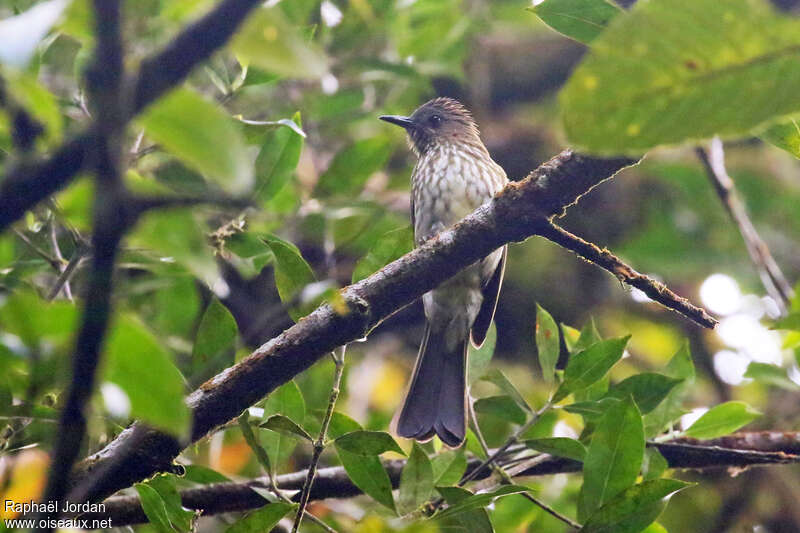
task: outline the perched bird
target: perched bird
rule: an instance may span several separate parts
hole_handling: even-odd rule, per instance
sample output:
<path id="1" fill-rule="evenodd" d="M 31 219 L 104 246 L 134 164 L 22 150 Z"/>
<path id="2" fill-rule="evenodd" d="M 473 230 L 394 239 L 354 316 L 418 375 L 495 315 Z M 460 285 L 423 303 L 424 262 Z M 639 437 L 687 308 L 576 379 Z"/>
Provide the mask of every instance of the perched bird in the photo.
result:
<path id="1" fill-rule="evenodd" d="M 494 314 L 505 267 L 506 251 L 504 246 L 423 296 L 424 308 L 427 322 L 408 393 L 398 419 L 397 432 L 400 436 L 425 441 L 436 435 L 447 445 L 458 448 L 463 442 L 466 434 L 467 370 L 468 341 L 478 348 L 483 343 Z M 406 129 L 411 148 L 418 157 L 412 176 L 412 220 L 416 245 L 421 244 L 444 229 L 454 224 L 493 197 L 508 182 L 504 170 L 492 160 L 480 138 L 478 129 L 469 111 L 457 101 L 449 98 L 436 98 L 422 105 L 410 117 L 387 115 L 378 118 Z"/>

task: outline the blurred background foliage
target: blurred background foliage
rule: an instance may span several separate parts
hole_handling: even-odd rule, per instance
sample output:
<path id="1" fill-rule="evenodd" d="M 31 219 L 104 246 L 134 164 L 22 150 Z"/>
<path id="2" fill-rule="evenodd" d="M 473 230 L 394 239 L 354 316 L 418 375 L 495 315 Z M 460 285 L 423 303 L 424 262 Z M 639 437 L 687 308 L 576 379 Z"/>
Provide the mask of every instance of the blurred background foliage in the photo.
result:
<path id="1" fill-rule="evenodd" d="M 517 180 L 566 146 L 556 94 L 587 49 L 547 28 L 520 0 L 284 0 L 253 15 L 229 45 L 192 73 L 185 86 L 151 107 L 128 129 L 125 182 L 134 191 L 164 194 L 246 194 L 254 208 L 199 207 L 148 213 L 124 242 L 113 295 L 117 313 L 104 355 L 102 385 L 93 400 L 87 453 L 97 450 L 136 417 L 181 435 L 189 424 L 181 396 L 277 334 L 340 287 L 364 276 L 411 249 L 408 188 L 414 159 L 400 130 L 377 120 L 378 114 L 406 114 L 436 94 L 459 98 L 473 111 L 490 153 Z M 625 261 L 722 317 L 717 331 L 704 330 L 622 286 L 613 277 L 540 238 L 512 245 L 497 320 L 495 361 L 534 407 L 546 400 L 533 338 L 537 302 L 559 322 L 580 328 L 592 318 L 605 338 L 633 333 L 624 359 L 612 370 L 612 381 L 664 366 L 687 338 L 699 373 L 685 405 L 698 411 L 728 400 L 744 400 L 765 414 L 750 428 L 796 430 L 800 374 L 792 350 L 799 338 L 768 329 L 778 310 L 765 295 L 736 226 L 732 224 L 690 145 L 652 150 L 643 163 L 595 189 L 560 221 L 571 231 L 620 255 Z M 4 497 L 32 498 L 42 489 L 59 395 L 64 388 L 82 288 L 93 191 L 91 181 L 83 177 L 0 236 L 0 407 L 4 470 Z M 798 467 L 783 467 L 731 475 L 724 471 L 678 476 L 701 484 L 676 496 L 660 521 L 668 531 L 794 531 L 800 529 L 797 501 Z M 93 45 L 91 13 L 86 0 L 73 0 L 24 68 L 4 68 L 6 87 L 47 129 L 35 148 L 49 150 L 88 122 L 81 75 Z M 755 138 L 745 138 L 726 144 L 727 165 L 755 224 L 791 282 L 800 275 L 800 185 L 796 158 Z M 339 409 L 368 429 L 386 430 L 401 400 L 423 328 L 422 306 L 415 303 L 384 322 L 366 342 L 350 345 Z M 124 27 L 127 66 L 131 69 L 212 5 L 211 0 L 141 0 L 125 2 Z M 183 452 L 182 461 L 195 465 L 185 481 L 260 476 L 261 468 L 237 426 L 230 426 Z M 267 413 L 282 412 L 314 433 L 328 400 L 333 363 L 322 361 L 257 407 Z M 348 531 L 434 531 L 436 524 L 400 522 L 374 502 L 363 498 L 312 503 L 311 511 Z M 516 494 L 497 501 L 489 512 L 496 531 L 563 531 L 565 526 Z M 258 430 L 277 472 L 290 472 L 307 466 L 312 447 L 267 430 Z M 573 514 L 581 478 L 565 474 L 529 480 L 542 499 Z M 752 361 L 782 366 L 788 373 L 782 387 L 743 376 Z M 484 412 L 478 416 L 489 446 L 502 445 L 513 424 Z M 556 435 L 578 436 L 581 418 L 561 411 L 551 421 Z M 0 165 L 12 165 L 9 117 L 0 111 Z M 38 3 L 31 0 L 1 0 L 0 18 L 10 17 Z M 52 303 L 46 300 L 70 260 L 76 268 Z M 222 530 L 233 517 L 202 518 L 202 529 Z M 489 396 L 494 389 L 481 382 L 474 395 Z M 328 450 L 322 465 L 338 464 L 337 456 Z"/>

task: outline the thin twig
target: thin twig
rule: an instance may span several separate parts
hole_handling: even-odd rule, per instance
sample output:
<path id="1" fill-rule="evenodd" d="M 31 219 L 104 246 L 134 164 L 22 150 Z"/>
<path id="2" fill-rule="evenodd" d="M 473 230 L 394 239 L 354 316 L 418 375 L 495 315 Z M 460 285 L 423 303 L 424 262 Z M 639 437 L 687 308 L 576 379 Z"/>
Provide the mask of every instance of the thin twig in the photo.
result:
<path id="1" fill-rule="evenodd" d="M 246 409 L 238 419 L 238 425 L 247 444 L 253 451 L 258 461 L 262 468 L 267 474 L 269 486 L 269 490 L 280 500 L 285 503 L 294 504 L 279 488 L 276 478 L 272 472 L 272 467 L 267 453 L 256 437 L 249 423 L 249 414 Z M 321 527 L 329 533 L 337 533 L 336 531 L 316 517 L 306 511 L 303 514 L 310 520 Z"/>
<path id="2" fill-rule="evenodd" d="M 60 288 L 56 291 L 49 294 L 53 295 L 48 297 L 48 301 L 54 299 L 63 287 L 65 297 L 71 302 L 73 299 L 71 288 L 69 282 L 69 275 L 65 276 L 64 273 L 69 267 L 69 265 L 62 254 L 59 246 L 54 215 L 50 217 L 50 238 L 52 247 L 56 257 L 60 263 L 59 268 L 61 274 L 56 284 Z"/>
<path id="3" fill-rule="evenodd" d="M 297 533 L 305 512 L 309 500 L 319 461 L 326 444 L 327 434 L 328 429 L 340 391 L 341 382 L 344 368 L 346 345 L 339 348 L 339 353 L 332 352 L 332 357 L 335 365 L 333 383 L 330 394 L 328 405 L 317 439 L 314 443 L 314 450 L 305 483 L 302 490 L 298 509 L 292 529 L 292 533 Z"/>
<path id="4" fill-rule="evenodd" d="M 33 251 L 52 266 L 56 270 L 60 271 L 61 264 L 58 259 L 54 257 L 49 253 L 34 243 L 22 232 L 12 227 L 12 231 Z"/>
<path id="5" fill-rule="evenodd" d="M 695 149 L 697 155 L 702 163 L 708 177 L 727 212 L 736 225 L 745 243 L 749 255 L 758 273 L 762 283 L 766 291 L 778 306 L 782 314 L 786 314 L 790 302 L 794 295 L 792 288 L 774 259 L 767 245 L 758 233 L 749 217 L 745 206 L 738 193 L 734 183 L 726 169 L 723 143 L 718 136 L 712 140 L 709 153 L 702 146 Z"/>
<path id="6" fill-rule="evenodd" d="M 586 260 L 606 270 L 623 282 L 644 292 L 649 298 L 707 328 L 713 328 L 717 325 L 718 321 L 712 317 L 702 308 L 693 305 L 686 299 L 679 296 L 667 288 L 664 284 L 638 272 L 606 249 L 600 249 L 597 245 L 590 243 L 554 224 L 550 221 L 542 221 L 537 234 L 575 253 Z"/>
<path id="7" fill-rule="evenodd" d="M 528 492 L 522 492 L 521 495 L 550 515 L 563 522 L 567 525 L 575 529 L 580 529 L 581 525 L 568 517 L 560 513 Z M 480 429 L 475 415 L 473 398 L 469 397 L 468 404 L 470 419 L 473 430 L 484 453 L 488 457 L 491 452 L 484 438 Z M 509 485 L 514 484 L 513 479 L 505 469 L 504 465 L 493 463 L 492 467 L 501 479 L 503 484 Z"/>

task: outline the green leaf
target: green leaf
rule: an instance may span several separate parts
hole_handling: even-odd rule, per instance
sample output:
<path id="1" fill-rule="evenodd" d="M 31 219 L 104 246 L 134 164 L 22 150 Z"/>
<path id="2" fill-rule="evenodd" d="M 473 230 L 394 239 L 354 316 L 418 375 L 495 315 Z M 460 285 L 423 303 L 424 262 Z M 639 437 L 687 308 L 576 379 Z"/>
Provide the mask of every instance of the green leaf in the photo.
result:
<path id="1" fill-rule="evenodd" d="M 166 475 L 158 475 L 146 483 L 157 491 L 164 504 L 166 513 L 169 521 L 178 533 L 187 533 L 193 530 L 193 526 L 195 513 L 183 508 L 180 494 L 177 489 L 174 476 Z"/>
<path id="2" fill-rule="evenodd" d="M 58 20 L 65 8 L 70 4 L 70 0 L 50 0 L 38 4 L 17 15 L 0 20 L 0 41 L 6 45 L 0 48 L 0 63 L 19 69 L 25 68 L 35 53 L 40 42 Z"/>
<path id="3" fill-rule="evenodd" d="M 794 18 L 775 14 L 763 0 L 659 0 L 638 3 L 630 11 L 617 16 L 592 44 L 590 54 L 574 72 L 561 95 L 565 129 L 570 141 L 593 152 L 620 153 L 640 153 L 655 146 L 711 137 L 718 134 L 725 136 L 744 135 L 765 122 L 800 110 L 800 94 L 793 90 L 800 75 L 800 23 Z"/>
<path id="4" fill-rule="evenodd" d="M 328 429 L 328 438 L 335 439 L 347 433 L 357 431 L 362 429 L 361 425 L 350 417 L 338 411 L 334 411 L 331 418 Z"/>
<path id="5" fill-rule="evenodd" d="M 585 533 L 639 533 L 655 520 L 665 507 L 667 497 L 691 485 L 681 481 L 670 479 L 655 479 L 630 487 L 595 512 L 585 523 L 580 532 Z"/>
<path id="6" fill-rule="evenodd" d="M 290 304 L 293 300 L 306 285 L 314 281 L 314 275 L 309 265 L 303 258 L 296 246 L 275 236 L 271 235 L 265 238 L 265 242 L 270 248 L 275 256 L 275 282 L 281 301 L 285 304 Z M 296 322 L 306 313 L 293 306 L 288 312 Z"/>
<path id="7" fill-rule="evenodd" d="M 381 236 L 370 249 L 368 253 L 357 263 L 353 271 L 352 282 L 355 283 L 365 278 L 412 250 L 414 246 L 413 229 L 410 225 L 406 227 L 390 231 Z"/>
<path id="8" fill-rule="evenodd" d="M 779 330 L 783 330 L 800 331 L 800 311 L 793 311 L 788 315 L 779 319 L 772 325 L 771 329 Z"/>
<path id="9" fill-rule="evenodd" d="M 153 488 L 145 484 L 137 483 L 134 486 L 138 494 L 141 505 L 144 512 L 153 528 L 160 533 L 174 533 L 169 521 L 165 503 L 159 493 Z"/>
<path id="10" fill-rule="evenodd" d="M 761 413 L 757 411 L 744 402 L 736 401 L 729 401 L 714 407 L 704 414 L 685 431 L 685 435 L 701 439 L 711 439 L 729 434 L 759 417 Z"/>
<path id="11" fill-rule="evenodd" d="M 489 367 L 492 358 L 494 354 L 496 344 L 497 334 L 496 328 L 494 322 L 492 322 L 487 332 L 486 338 L 482 346 L 477 349 L 469 345 L 468 368 L 468 377 L 470 384 L 474 383 L 481 378 Z"/>
<path id="12" fill-rule="evenodd" d="M 525 441 L 526 446 L 537 451 L 560 457 L 564 457 L 578 461 L 584 461 L 586 453 L 586 447 L 579 441 L 574 439 L 563 437 L 553 437 L 549 438 L 531 439 Z"/>
<path id="13" fill-rule="evenodd" d="M 744 377 L 753 379 L 759 382 L 780 387 L 787 390 L 798 390 L 798 385 L 788 378 L 786 369 L 774 365 L 756 362 L 751 362 L 745 372 Z"/>
<path id="14" fill-rule="evenodd" d="M 610 388 L 608 393 L 608 397 L 623 399 L 632 396 L 641 413 L 646 414 L 656 408 L 675 386 L 682 382 L 682 379 L 671 378 L 661 374 L 645 372 L 631 376 Z"/>
<path id="15" fill-rule="evenodd" d="M 535 338 L 538 355 L 543 377 L 546 382 L 551 383 L 554 378 L 556 365 L 560 355 L 558 327 L 550 314 L 537 303 L 536 308 L 536 315 Z"/>
<path id="16" fill-rule="evenodd" d="M 564 380 L 554 396 L 553 401 L 557 402 L 565 397 L 573 391 L 584 389 L 601 379 L 608 371 L 621 357 L 630 336 L 597 342 L 584 350 L 570 357 L 564 373 Z"/>
<path id="17" fill-rule="evenodd" d="M 255 10 L 234 38 L 231 46 L 240 63 L 254 65 L 262 69 L 284 76 L 295 78 L 320 78 L 327 73 L 327 61 L 321 50 L 302 35 L 298 28 L 293 27 L 285 18 L 280 7 L 261 8 Z"/>
<path id="18" fill-rule="evenodd" d="M 800 158 L 800 127 L 796 119 L 789 119 L 788 121 L 775 124 L 768 128 L 759 135 L 761 139 L 775 146 L 788 152 L 798 158 Z"/>
<path id="19" fill-rule="evenodd" d="M 381 504 L 396 512 L 396 509 L 392 494 L 392 487 L 390 479 L 378 457 L 374 455 L 364 455 L 353 453 L 340 447 L 337 441 L 335 446 L 340 460 L 349 477 L 358 488 Z"/>
<path id="20" fill-rule="evenodd" d="M 61 139 L 64 119 L 59 108 L 58 102 L 54 94 L 37 81 L 34 76 L 22 72 L 12 73 L 6 79 L 7 89 L 24 109 L 43 124 L 45 130 L 44 134 L 49 144 L 53 144 Z M 0 42 L 3 42 L 1 36 Z"/>
<path id="21" fill-rule="evenodd" d="M 683 399 L 693 384 L 695 376 L 695 371 L 687 340 L 672 358 L 664 370 L 664 374 L 670 377 L 683 380 L 673 388 L 659 405 L 644 417 L 646 432 L 647 437 L 658 435 L 665 427 L 678 419 L 685 412 L 682 408 Z"/>
<path id="22" fill-rule="evenodd" d="M 487 510 L 484 508 L 477 508 L 463 511 L 449 517 L 442 519 L 440 529 L 444 531 L 458 533 L 494 533 L 494 528 L 490 520 Z M 442 496 L 448 505 L 454 506 L 471 497 L 472 493 L 468 490 L 461 487 L 443 487 L 437 486 L 436 489 Z"/>
<path id="23" fill-rule="evenodd" d="M 304 429 L 300 425 L 283 415 L 278 414 L 272 416 L 260 425 L 259 427 L 281 433 L 286 435 L 299 437 L 308 440 L 309 442 L 313 441 L 313 437 Z"/>
<path id="24" fill-rule="evenodd" d="M 407 514 L 416 510 L 431 498 L 434 488 L 434 482 L 432 465 L 427 455 L 415 441 L 407 462 L 402 471 L 399 488 L 398 505 L 401 514 Z"/>
<path id="25" fill-rule="evenodd" d="M 351 453 L 366 456 L 376 456 L 388 451 L 392 451 L 404 455 L 406 455 L 389 433 L 377 431 L 356 430 L 342 435 L 335 439 L 337 448 L 345 450 Z"/>
<path id="26" fill-rule="evenodd" d="M 179 371 L 173 363 L 170 356 L 153 335 L 135 318 L 123 314 L 118 317 L 110 332 L 106 346 L 104 378 L 120 387 L 126 394 L 130 403 L 130 416 L 141 420 L 174 436 L 181 437 L 188 432 L 191 421 L 190 411 L 184 402 L 184 381 Z"/>
<path id="27" fill-rule="evenodd" d="M 352 196 L 359 194 L 367 179 L 375 172 L 383 168 L 391 153 L 392 149 L 388 139 L 374 137 L 358 141 L 337 153 L 327 170 L 320 178 L 316 188 L 316 194 L 322 196 L 337 194 Z"/>
<path id="28" fill-rule="evenodd" d="M 496 368 L 492 368 L 483 375 L 481 379 L 494 384 L 507 395 L 513 399 L 517 405 L 525 411 L 529 412 L 533 411 L 525 400 L 516 388 L 505 375 L 502 371 Z"/>
<path id="29" fill-rule="evenodd" d="M 431 461 L 433 471 L 434 483 L 436 487 L 451 485 L 456 485 L 466 471 L 467 464 L 463 449 L 451 450 L 441 452 L 434 456 Z"/>
<path id="30" fill-rule="evenodd" d="M 489 415 L 520 425 L 524 424 L 527 418 L 526 414 L 511 397 L 505 395 L 500 396 L 495 396 L 479 399 L 474 404 L 474 408 L 476 412 Z"/>
<path id="31" fill-rule="evenodd" d="M 212 250 L 203 233 L 202 224 L 189 208 L 164 211 L 150 211 L 143 216 L 130 238 L 131 244 L 147 248 L 155 252 L 166 262 L 177 262 L 210 286 L 219 278 L 218 268 Z"/>
<path id="32" fill-rule="evenodd" d="M 289 381 L 271 393 L 267 398 L 264 404 L 264 411 L 263 420 L 268 420 L 272 415 L 279 414 L 283 415 L 299 425 L 305 419 L 305 402 L 300 390 L 294 381 Z M 261 431 L 260 436 L 261 442 L 268 455 L 270 464 L 274 474 L 292 453 L 297 443 L 296 438 L 272 431 Z"/>
<path id="33" fill-rule="evenodd" d="M 177 89 L 163 97 L 147 109 L 139 120 L 144 127 L 148 136 L 167 150 L 230 193 L 242 193 L 250 189 L 253 183 L 253 166 L 245 148 L 245 143 L 240 130 L 231 119 L 215 105 L 187 89 Z"/>
<path id="34" fill-rule="evenodd" d="M 607 397 L 594 401 L 576 402 L 562 407 L 568 412 L 578 414 L 588 421 L 595 421 L 604 415 L 612 406 L 616 405 L 621 401 L 617 398 L 611 398 Z"/>
<path id="35" fill-rule="evenodd" d="M 560 33 L 577 41 L 585 44 L 590 42 L 600 34 L 614 17 L 623 11 L 617 6 L 606 0 L 546 0 L 527 9 L 533 12 L 546 24 Z"/>
<path id="36" fill-rule="evenodd" d="M 244 516 L 227 529 L 225 533 L 260 533 L 270 531 L 277 525 L 279 521 L 298 505 L 281 502 L 269 503 L 263 507 Z"/>
<path id="37" fill-rule="evenodd" d="M 578 509 L 579 520 L 583 521 L 598 509 L 636 481 L 643 459 L 645 444 L 642 418 L 634 402 L 629 398 L 611 407 L 597 424 L 587 451 L 583 469 L 584 479 L 579 498 Z"/>
<path id="38" fill-rule="evenodd" d="M 489 492 L 471 495 L 465 498 L 458 503 L 449 507 L 443 511 L 434 516 L 435 519 L 443 519 L 449 517 L 468 511 L 483 508 L 489 505 L 496 499 L 513 494 L 517 494 L 530 491 L 527 487 L 515 485 L 506 485 Z"/>
<path id="39" fill-rule="evenodd" d="M 255 163 L 256 195 L 262 202 L 275 196 L 291 178 L 298 164 L 303 145 L 304 139 L 297 131 L 289 127 L 282 127 L 269 132 L 265 137 Z M 296 112 L 291 122 L 298 129 L 301 125 L 300 112 Z"/>
<path id="40" fill-rule="evenodd" d="M 224 483 L 233 481 L 231 479 L 213 469 L 200 465 L 184 465 L 185 472 L 182 478 L 184 480 L 199 484 Z"/>
<path id="41" fill-rule="evenodd" d="M 645 450 L 644 458 L 642 466 L 642 476 L 644 481 L 660 478 L 669 466 L 667 462 L 656 446 L 648 446 Z"/>
<path id="42" fill-rule="evenodd" d="M 238 331 L 236 322 L 230 311 L 214 296 L 205 311 L 199 325 L 192 353 L 193 369 L 198 370 L 204 368 L 210 362 L 225 354 L 231 355 L 226 360 L 225 364 L 217 365 L 223 368 L 233 364 L 233 352 Z"/>
<path id="43" fill-rule="evenodd" d="M 39 343 L 43 340 L 56 340 L 66 342 L 75 330 L 78 315 L 76 306 L 65 301 L 47 302 L 32 291 L 19 289 L 11 293 L 4 302 L 0 302 L 0 323 L 4 332 L 16 335 L 29 347 L 39 349 Z"/>
<path id="44" fill-rule="evenodd" d="M 574 352 L 584 350 L 594 344 L 603 340 L 598 330 L 593 317 L 590 317 L 589 321 L 582 327 L 578 340 L 572 350 Z"/>

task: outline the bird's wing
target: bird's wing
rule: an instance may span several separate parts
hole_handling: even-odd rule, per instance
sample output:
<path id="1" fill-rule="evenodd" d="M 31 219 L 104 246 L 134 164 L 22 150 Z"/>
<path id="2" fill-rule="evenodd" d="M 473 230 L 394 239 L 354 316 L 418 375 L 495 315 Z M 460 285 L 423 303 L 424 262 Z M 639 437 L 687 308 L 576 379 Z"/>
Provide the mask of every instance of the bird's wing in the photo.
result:
<path id="1" fill-rule="evenodd" d="M 507 246 L 504 246 L 500 260 L 493 274 L 482 288 L 483 301 L 479 312 L 471 329 L 471 338 L 473 346 L 480 347 L 484 341 L 491 323 L 494 316 L 498 298 L 504 275 L 507 253 Z"/>

